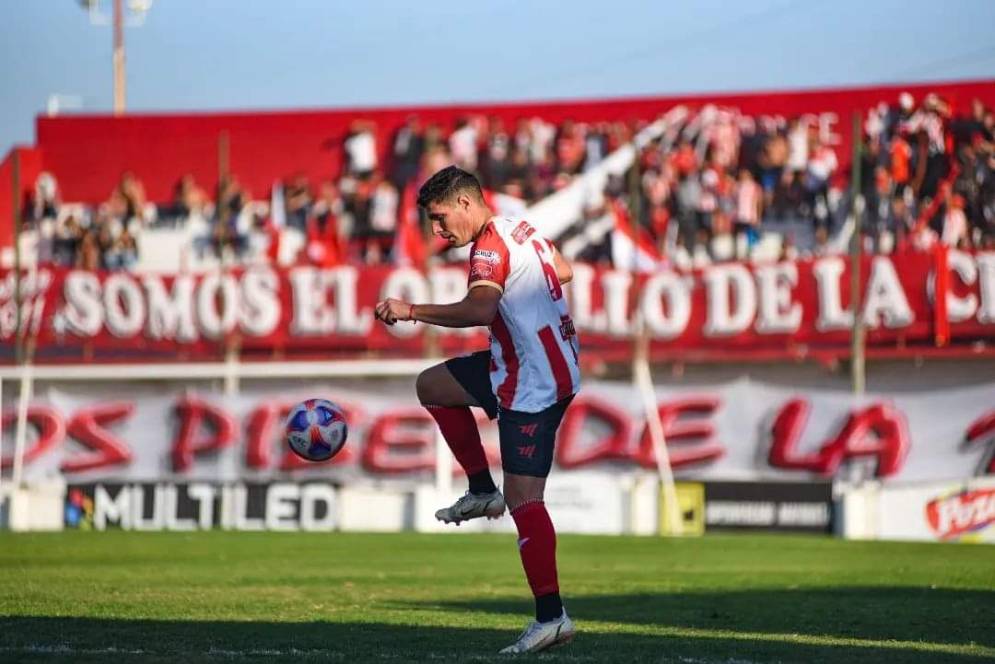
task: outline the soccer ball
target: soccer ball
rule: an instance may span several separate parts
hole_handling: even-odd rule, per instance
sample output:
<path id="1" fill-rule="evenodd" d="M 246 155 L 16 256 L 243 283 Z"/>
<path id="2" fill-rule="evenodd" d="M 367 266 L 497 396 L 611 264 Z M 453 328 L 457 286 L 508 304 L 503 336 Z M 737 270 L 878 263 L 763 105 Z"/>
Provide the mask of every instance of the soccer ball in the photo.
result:
<path id="1" fill-rule="evenodd" d="M 306 460 L 317 462 L 328 460 L 342 448 L 347 439 L 347 426 L 344 415 L 340 408 L 332 402 L 324 399 L 309 399 L 298 404 L 291 409 L 286 424 L 287 441 L 292 451 Z"/>

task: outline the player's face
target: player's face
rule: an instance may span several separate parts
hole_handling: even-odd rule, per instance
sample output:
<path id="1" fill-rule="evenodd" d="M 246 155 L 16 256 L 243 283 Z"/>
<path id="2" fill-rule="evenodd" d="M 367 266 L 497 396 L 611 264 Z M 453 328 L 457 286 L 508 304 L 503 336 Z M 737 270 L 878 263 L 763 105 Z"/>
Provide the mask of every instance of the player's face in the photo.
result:
<path id="1" fill-rule="evenodd" d="M 432 233 L 446 240 L 454 247 L 463 247 L 472 240 L 472 223 L 470 211 L 471 207 L 469 197 L 459 196 L 452 201 L 446 202 L 434 202 L 429 204 L 426 209 L 429 218 L 432 224 Z"/>

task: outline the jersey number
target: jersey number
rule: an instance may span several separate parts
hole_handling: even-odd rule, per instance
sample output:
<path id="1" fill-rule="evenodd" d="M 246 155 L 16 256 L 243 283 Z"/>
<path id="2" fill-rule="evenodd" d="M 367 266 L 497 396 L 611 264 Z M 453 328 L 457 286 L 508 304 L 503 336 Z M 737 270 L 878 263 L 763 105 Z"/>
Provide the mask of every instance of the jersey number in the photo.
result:
<path id="1" fill-rule="evenodd" d="M 547 260 L 548 249 L 537 240 L 533 240 L 533 246 L 540 260 L 550 293 L 551 297 L 554 302 L 563 298 L 562 286 L 553 264 Z M 574 356 L 575 362 L 577 359 L 577 352 L 574 346 L 574 339 L 576 334 L 572 320 L 569 315 L 563 315 L 561 319 L 561 324 L 559 329 L 561 337 L 569 346 Z M 555 351 L 562 363 L 562 354 L 556 344 L 551 342 L 551 337 L 545 337 L 544 334 L 552 334 L 552 328 L 548 326 L 540 331 L 540 337 L 553 366 L 557 366 L 551 354 Z"/>
<path id="2" fill-rule="evenodd" d="M 563 298 L 562 288 L 554 266 L 547 258 L 548 249 L 541 243 L 533 239 L 532 244 L 539 258 L 545 276 L 552 300 L 557 301 Z"/>

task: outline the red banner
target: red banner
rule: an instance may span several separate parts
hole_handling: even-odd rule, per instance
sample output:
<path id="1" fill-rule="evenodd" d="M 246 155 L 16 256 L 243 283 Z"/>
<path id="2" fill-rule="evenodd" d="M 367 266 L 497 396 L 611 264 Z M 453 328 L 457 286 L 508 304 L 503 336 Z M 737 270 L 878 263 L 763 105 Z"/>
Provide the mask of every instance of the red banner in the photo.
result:
<path id="1" fill-rule="evenodd" d="M 373 351 L 385 355 L 421 355 L 430 341 L 447 354 L 486 346 L 482 329 L 458 330 L 438 329 L 435 339 L 424 339 L 425 325 L 404 323 L 387 329 L 373 319 L 373 306 L 388 295 L 415 302 L 454 302 L 465 294 L 465 267 L 443 267 L 423 273 L 414 269 L 340 267 L 329 269 L 302 267 L 281 270 L 265 267 L 196 275 L 143 275 L 50 268 L 23 275 L 21 319 L 29 336 L 36 341 L 39 358 L 72 356 L 143 359 L 216 356 L 233 345 L 251 354 L 294 353 L 332 357 Z M 628 356 L 637 319 L 645 322 L 656 354 L 705 355 L 766 352 L 783 358 L 848 347 L 852 325 L 849 260 L 838 255 L 811 260 L 765 264 L 725 263 L 692 274 L 668 270 L 635 279 L 630 273 L 577 264 L 567 290 L 575 323 L 588 360 Z M 934 347 L 995 339 L 995 252 L 971 254 L 949 251 L 941 287 L 946 296 L 943 308 L 934 307 L 936 257 L 930 253 L 866 257 L 861 269 L 862 309 L 869 347 Z M 10 361 L 18 316 L 13 298 L 14 274 L 0 271 L 0 339 Z"/>

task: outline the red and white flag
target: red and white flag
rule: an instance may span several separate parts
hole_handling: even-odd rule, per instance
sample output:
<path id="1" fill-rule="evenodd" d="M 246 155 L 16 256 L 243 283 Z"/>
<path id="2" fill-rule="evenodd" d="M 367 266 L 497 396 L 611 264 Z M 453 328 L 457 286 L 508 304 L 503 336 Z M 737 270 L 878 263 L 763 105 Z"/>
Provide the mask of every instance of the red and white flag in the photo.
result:
<path id="1" fill-rule="evenodd" d="M 426 241 L 421 226 L 420 215 L 417 204 L 417 192 L 413 182 L 409 182 L 404 189 L 399 210 L 399 218 L 393 246 L 393 257 L 395 264 L 401 267 L 407 267 L 424 268 L 427 255 Z"/>
<path id="2" fill-rule="evenodd" d="M 281 181 L 274 181 L 271 191 L 271 195 L 269 220 L 266 228 L 269 241 L 267 249 L 267 255 L 271 263 L 275 264 L 279 263 L 280 249 L 280 236 L 286 225 L 286 214 L 283 185 Z"/>
<path id="3" fill-rule="evenodd" d="M 644 229 L 634 227 L 626 207 L 621 201 L 613 201 L 611 205 L 611 212 L 615 220 L 615 226 L 612 232 L 611 241 L 612 261 L 615 268 L 640 273 L 657 271 L 665 262 L 663 258 Z"/>

